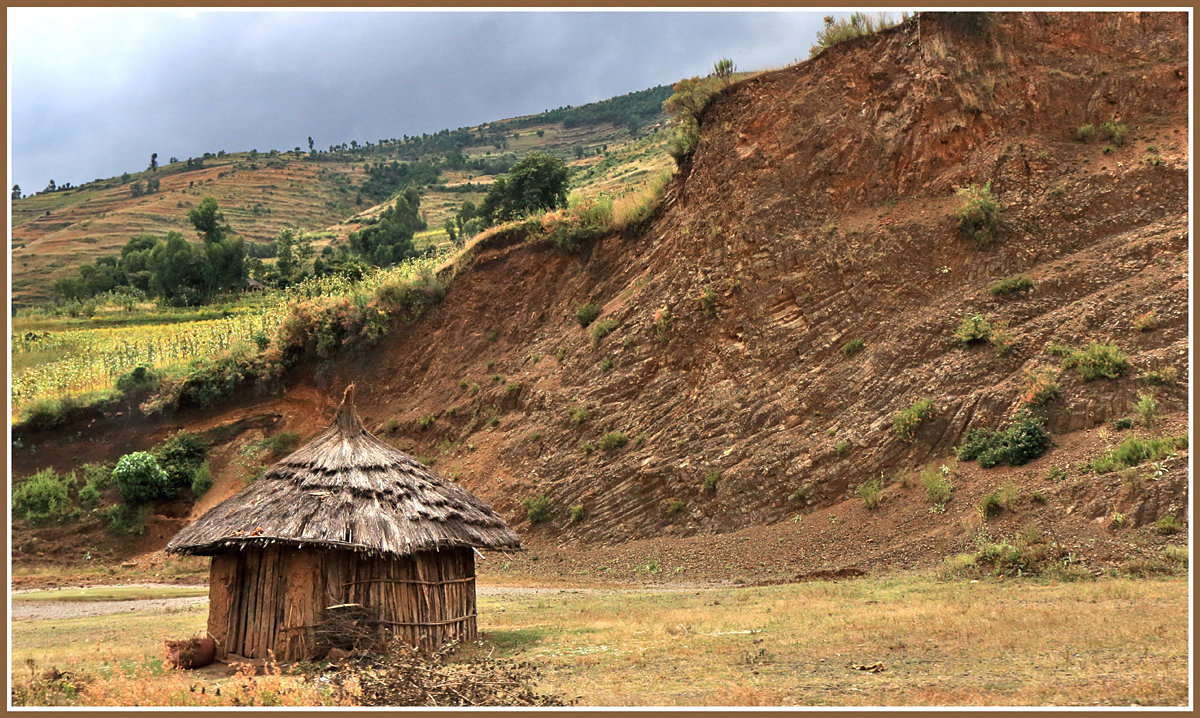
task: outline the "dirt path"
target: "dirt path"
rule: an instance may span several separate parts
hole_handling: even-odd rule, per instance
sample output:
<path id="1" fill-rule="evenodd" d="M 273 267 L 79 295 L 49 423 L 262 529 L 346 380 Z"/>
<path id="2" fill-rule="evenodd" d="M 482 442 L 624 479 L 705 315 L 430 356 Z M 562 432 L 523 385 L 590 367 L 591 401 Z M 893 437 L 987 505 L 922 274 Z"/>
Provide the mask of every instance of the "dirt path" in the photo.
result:
<path id="1" fill-rule="evenodd" d="M 43 620 L 88 617 L 128 612 L 173 612 L 207 604 L 208 596 L 199 596 L 157 599 L 143 599 L 104 601 L 21 601 L 20 596 L 28 590 L 12 591 L 13 599 L 10 620 Z M 653 591 L 658 592 L 676 592 L 711 589 L 718 586 L 679 586 L 651 585 L 623 588 L 565 587 L 537 587 L 481 585 L 476 589 L 479 596 L 520 595 L 555 595 L 568 593 L 581 594 L 609 594 Z M 137 584 L 148 588 L 173 587 L 173 584 Z"/>

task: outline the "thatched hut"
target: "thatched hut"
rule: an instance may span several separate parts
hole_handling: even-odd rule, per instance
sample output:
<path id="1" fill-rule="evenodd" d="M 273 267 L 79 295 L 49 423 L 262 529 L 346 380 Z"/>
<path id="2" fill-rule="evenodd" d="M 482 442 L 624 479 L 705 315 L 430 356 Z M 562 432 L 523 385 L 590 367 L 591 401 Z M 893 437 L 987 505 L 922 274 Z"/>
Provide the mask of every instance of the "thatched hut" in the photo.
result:
<path id="1" fill-rule="evenodd" d="M 467 641 L 477 637 L 474 548 L 519 549 L 519 539 L 488 505 L 409 456 L 367 433 L 352 407 L 350 387 L 332 424 L 317 438 L 275 464 L 257 481 L 212 509 L 169 541 L 167 552 L 212 556 L 208 632 L 217 642 L 217 657 L 275 658 L 285 662 L 321 657 L 331 647 L 379 648 L 394 635 L 410 645 L 430 650 L 451 641 Z"/>

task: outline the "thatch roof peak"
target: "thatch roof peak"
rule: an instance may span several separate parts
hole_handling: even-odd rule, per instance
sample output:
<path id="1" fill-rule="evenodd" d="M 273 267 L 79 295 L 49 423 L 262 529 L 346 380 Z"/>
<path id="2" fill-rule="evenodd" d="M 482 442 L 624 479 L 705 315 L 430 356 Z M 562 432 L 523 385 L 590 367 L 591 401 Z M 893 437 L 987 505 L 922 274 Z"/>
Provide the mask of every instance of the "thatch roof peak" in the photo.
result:
<path id="1" fill-rule="evenodd" d="M 404 556 L 423 551 L 462 547 L 495 548 L 520 548 L 519 539 L 487 504 L 407 454 L 371 435 L 361 423 L 353 406 L 354 384 L 349 385 L 332 423 L 317 438 L 276 463 L 255 483 L 221 503 L 176 535 L 167 545 L 168 553 L 211 554 L 248 545 L 281 544 L 343 548 L 371 553 Z"/>

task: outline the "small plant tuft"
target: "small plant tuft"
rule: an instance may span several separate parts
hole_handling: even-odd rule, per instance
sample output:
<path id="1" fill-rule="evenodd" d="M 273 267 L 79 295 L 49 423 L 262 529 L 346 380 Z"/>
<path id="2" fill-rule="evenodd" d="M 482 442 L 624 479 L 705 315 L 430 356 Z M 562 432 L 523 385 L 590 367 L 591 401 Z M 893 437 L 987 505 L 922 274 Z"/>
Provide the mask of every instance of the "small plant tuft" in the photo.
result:
<path id="1" fill-rule="evenodd" d="M 586 512 L 582 504 L 577 504 L 569 507 L 569 519 L 571 523 L 581 523 L 586 517 Z"/>
<path id="2" fill-rule="evenodd" d="M 1093 342 L 1085 349 L 1072 351 L 1062 360 L 1061 365 L 1063 369 L 1074 369 L 1086 382 L 1101 378 L 1116 379 L 1128 372 L 1130 367 L 1127 355 L 1115 345 Z"/>
<path id="3" fill-rule="evenodd" d="M 592 326 L 591 335 L 593 347 L 597 347 L 603 339 L 619 326 L 619 321 L 613 318 L 597 321 Z"/>
<path id="4" fill-rule="evenodd" d="M 618 431 L 613 431 L 605 434 L 600 441 L 600 447 L 605 450 L 613 450 L 624 447 L 628 443 L 629 439 L 625 433 Z"/>
<path id="5" fill-rule="evenodd" d="M 881 501 L 882 493 L 884 486 L 884 479 L 881 475 L 860 484 L 856 488 L 855 493 L 859 498 L 863 500 L 864 507 L 869 510 L 873 510 L 878 507 Z"/>
<path id="6" fill-rule="evenodd" d="M 711 494 L 716 492 L 718 483 L 720 478 L 720 471 L 714 470 L 706 473 L 702 480 L 702 490 Z"/>
<path id="7" fill-rule="evenodd" d="M 846 357 L 850 357 L 862 351 L 865 347 L 865 341 L 861 338 L 856 338 L 846 342 L 840 349 L 841 354 Z"/>
<path id="8" fill-rule="evenodd" d="M 960 231 L 972 239 L 980 249 L 986 248 L 992 244 L 1000 228 L 999 213 L 1003 207 L 994 194 L 989 180 L 984 186 L 971 185 L 956 192 L 960 199 L 960 205 L 955 214 Z"/>
<path id="9" fill-rule="evenodd" d="M 988 285 L 988 291 L 995 296 L 1002 296 L 1022 292 L 1027 292 L 1032 290 L 1035 286 L 1033 280 L 1027 275 L 1018 275 L 996 281 Z"/>
<path id="10" fill-rule="evenodd" d="M 893 425 L 895 433 L 904 441 L 911 443 L 916 440 L 916 433 L 920 426 L 932 416 L 935 409 L 931 399 L 925 398 L 917 401 L 909 407 L 898 412 L 893 417 Z"/>
<path id="11" fill-rule="evenodd" d="M 550 499 L 547 495 L 543 494 L 536 497 L 527 498 L 522 500 L 522 504 L 527 512 L 527 516 L 531 524 L 540 524 L 547 520 L 549 516 Z"/>
<path id="12" fill-rule="evenodd" d="M 585 303 L 576 308 L 575 317 L 581 327 L 585 328 L 592 324 L 599 315 L 601 310 L 599 305 L 592 303 Z"/>

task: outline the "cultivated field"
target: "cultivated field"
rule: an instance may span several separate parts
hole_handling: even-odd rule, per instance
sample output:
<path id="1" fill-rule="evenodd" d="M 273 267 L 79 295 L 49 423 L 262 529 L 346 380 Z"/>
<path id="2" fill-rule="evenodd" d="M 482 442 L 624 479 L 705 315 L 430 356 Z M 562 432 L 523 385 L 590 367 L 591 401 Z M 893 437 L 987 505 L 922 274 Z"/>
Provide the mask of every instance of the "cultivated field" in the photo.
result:
<path id="1" fill-rule="evenodd" d="M 481 646 L 461 648 L 463 658 L 481 651 L 531 662 L 542 670 L 538 690 L 577 699 L 580 705 L 1177 705 L 1187 703 L 1187 582 L 1182 579 L 1144 580 L 1114 579 L 1061 583 L 1031 581 L 942 581 L 921 573 L 760 587 L 480 588 Z M 162 670 L 162 639 L 202 634 L 207 612 L 203 605 L 155 612 L 126 612 L 94 617 L 14 622 L 12 668 L 18 683 L 33 670 L 68 667 L 85 677 L 118 676 L 85 689 L 73 700 L 88 703 L 90 689 L 110 702 L 200 703 L 197 686 L 230 685 L 230 670 L 211 667 L 195 673 Z M 266 700 L 287 703 L 304 695 L 318 701 L 310 680 L 277 676 Z M 119 679 L 120 671 L 140 671 L 150 679 L 140 682 Z"/>

